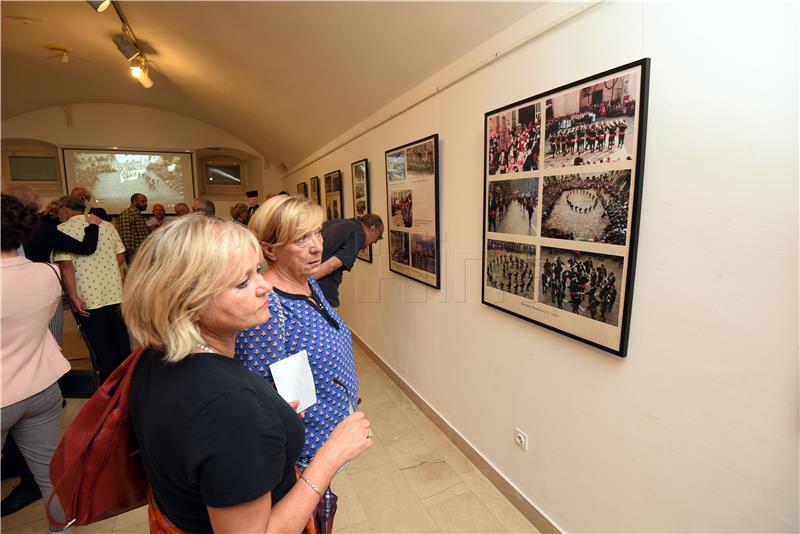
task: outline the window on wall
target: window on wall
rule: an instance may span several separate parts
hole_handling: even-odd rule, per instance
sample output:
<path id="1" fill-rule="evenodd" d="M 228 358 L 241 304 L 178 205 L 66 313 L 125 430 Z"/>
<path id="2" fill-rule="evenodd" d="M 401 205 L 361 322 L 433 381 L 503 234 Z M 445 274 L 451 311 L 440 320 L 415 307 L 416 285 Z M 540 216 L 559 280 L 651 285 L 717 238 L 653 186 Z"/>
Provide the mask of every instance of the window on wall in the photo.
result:
<path id="1" fill-rule="evenodd" d="M 47 155 L 40 156 L 20 155 L 9 155 L 9 166 L 10 180 L 14 182 L 27 182 L 31 181 L 40 182 L 57 182 L 59 177 L 56 157 Z"/>

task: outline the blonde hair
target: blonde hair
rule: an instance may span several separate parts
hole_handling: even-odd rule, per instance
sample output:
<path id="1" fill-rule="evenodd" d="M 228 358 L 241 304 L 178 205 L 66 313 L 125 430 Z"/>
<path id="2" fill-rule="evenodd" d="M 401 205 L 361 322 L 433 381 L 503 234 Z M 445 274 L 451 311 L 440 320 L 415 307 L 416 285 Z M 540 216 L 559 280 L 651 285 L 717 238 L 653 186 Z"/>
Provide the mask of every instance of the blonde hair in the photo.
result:
<path id="1" fill-rule="evenodd" d="M 272 244 L 277 247 L 284 245 L 318 229 L 324 220 L 324 212 L 318 204 L 302 196 L 277 195 L 271 198 L 259 207 L 252 216 L 248 225 L 260 241 Z"/>
<path id="2" fill-rule="evenodd" d="M 198 215 L 188 215 L 160 228 L 146 239 L 138 251 L 127 275 L 123 292 L 122 311 L 127 326 L 135 343 L 162 350 L 166 361 L 177 362 L 188 356 L 198 344 L 205 343 L 199 326 L 194 320 L 199 312 L 206 307 L 214 296 L 225 289 L 245 273 L 248 267 L 242 259 L 250 248 L 260 256 L 260 246 L 250 231 L 235 223 Z"/>

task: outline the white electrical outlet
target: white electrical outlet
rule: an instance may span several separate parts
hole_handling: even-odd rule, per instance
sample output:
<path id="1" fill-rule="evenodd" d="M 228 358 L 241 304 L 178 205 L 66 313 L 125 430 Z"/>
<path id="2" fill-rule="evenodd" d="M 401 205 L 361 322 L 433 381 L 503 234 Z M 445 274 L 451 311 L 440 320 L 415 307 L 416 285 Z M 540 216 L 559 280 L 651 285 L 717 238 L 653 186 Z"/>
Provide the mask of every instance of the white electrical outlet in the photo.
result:
<path id="1" fill-rule="evenodd" d="M 514 438 L 516 445 L 522 449 L 522 450 L 527 451 L 528 447 L 528 435 L 520 429 L 516 428 L 514 430 Z"/>

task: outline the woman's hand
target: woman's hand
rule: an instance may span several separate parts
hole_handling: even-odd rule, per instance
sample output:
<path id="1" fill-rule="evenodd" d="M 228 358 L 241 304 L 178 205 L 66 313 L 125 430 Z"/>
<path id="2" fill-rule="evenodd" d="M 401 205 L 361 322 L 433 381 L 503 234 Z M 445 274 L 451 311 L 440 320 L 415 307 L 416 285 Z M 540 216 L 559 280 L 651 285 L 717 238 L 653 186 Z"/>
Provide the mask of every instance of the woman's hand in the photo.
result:
<path id="1" fill-rule="evenodd" d="M 87 211 L 85 214 L 86 219 L 89 224 L 99 225 L 101 221 L 101 219 L 97 216 L 93 214 L 92 214 Z"/>
<path id="2" fill-rule="evenodd" d="M 360 455 L 373 445 L 372 433 L 370 429 L 370 423 L 362 412 L 356 412 L 343 420 L 332 432 L 320 452 L 324 450 L 326 455 L 330 455 L 337 463 L 337 468 Z"/>

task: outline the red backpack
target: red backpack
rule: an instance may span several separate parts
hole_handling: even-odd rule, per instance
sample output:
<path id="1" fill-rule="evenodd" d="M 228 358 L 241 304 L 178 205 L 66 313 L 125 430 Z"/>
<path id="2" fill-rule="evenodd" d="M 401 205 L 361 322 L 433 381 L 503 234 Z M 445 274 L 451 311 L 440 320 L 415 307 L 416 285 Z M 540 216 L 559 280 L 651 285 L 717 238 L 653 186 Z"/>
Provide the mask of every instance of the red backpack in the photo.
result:
<path id="1" fill-rule="evenodd" d="M 85 525 L 118 515 L 146 504 L 148 485 L 138 452 L 139 447 L 129 421 L 128 406 L 128 395 L 136 364 L 145 348 L 139 348 L 132 353 L 106 380 L 81 410 L 65 432 L 52 458 L 50 472 L 53 490 L 46 507 L 49 523 L 62 529 L 70 525 Z M 63 522 L 51 516 L 51 502 L 57 495 L 66 516 Z"/>

